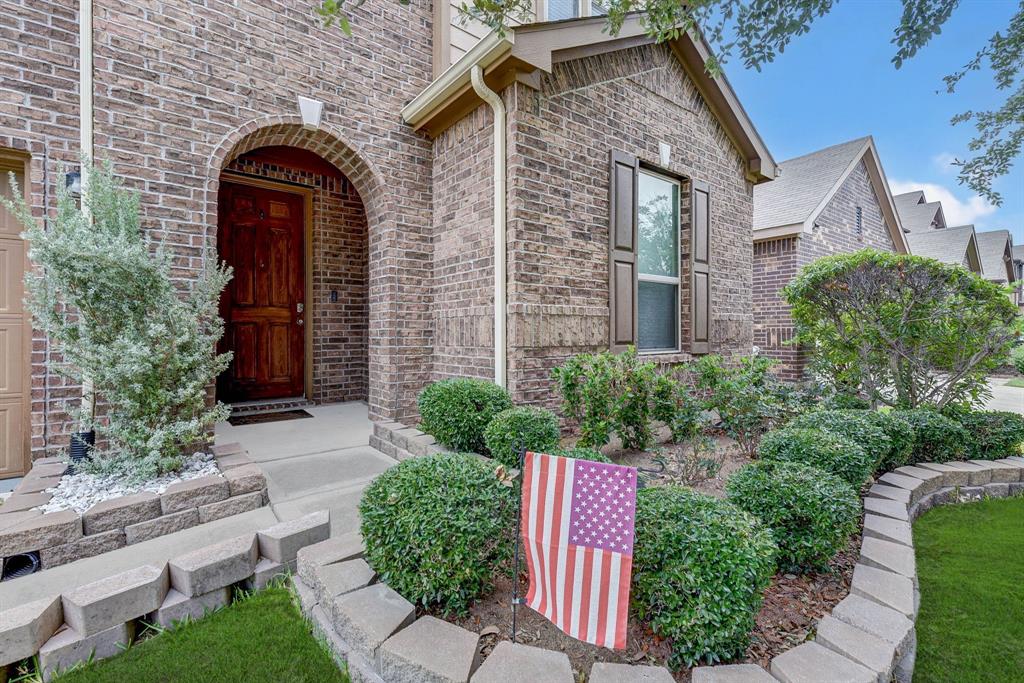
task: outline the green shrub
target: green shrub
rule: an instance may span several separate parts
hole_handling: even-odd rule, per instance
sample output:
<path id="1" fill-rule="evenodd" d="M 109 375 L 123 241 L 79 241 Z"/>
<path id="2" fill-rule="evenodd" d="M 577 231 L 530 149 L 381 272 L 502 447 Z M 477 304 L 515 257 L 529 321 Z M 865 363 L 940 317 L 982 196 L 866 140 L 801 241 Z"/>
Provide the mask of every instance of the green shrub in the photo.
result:
<path id="1" fill-rule="evenodd" d="M 368 563 L 388 585 L 414 604 L 439 607 L 443 612 L 463 613 L 472 600 L 490 590 L 495 568 L 507 559 L 512 552 L 516 504 L 516 489 L 498 480 L 494 465 L 472 454 L 440 454 L 405 460 L 383 473 L 366 488 L 360 503 L 361 529 Z"/>
<path id="2" fill-rule="evenodd" d="M 860 503 L 857 492 L 844 480 L 817 468 L 798 463 L 759 462 L 743 467 L 729 478 L 726 489 L 731 502 L 756 516 L 770 529 L 779 549 L 779 568 L 784 571 L 822 568 L 844 547 L 852 533 L 856 531 L 860 513 Z"/>
<path id="3" fill-rule="evenodd" d="M 432 383 L 422 390 L 418 399 L 418 406 L 422 421 L 420 427 L 422 431 L 435 437 L 440 444 L 454 450 L 487 454 L 483 432 L 496 414 L 513 406 L 506 390 L 486 380 L 463 378 L 451 378 Z"/>
<path id="4" fill-rule="evenodd" d="M 966 431 L 969 436 L 967 458 L 971 459 L 994 460 L 1021 453 L 1021 447 L 1024 442 L 1024 416 L 1015 413 L 1000 411 L 965 411 L 948 412 L 948 416 L 959 423 Z"/>
<path id="5" fill-rule="evenodd" d="M 869 401 L 857 395 L 843 392 L 837 392 L 832 395 L 822 400 L 819 404 L 819 408 L 823 410 L 843 410 L 847 409 L 864 410 L 870 409 L 871 405 Z"/>
<path id="6" fill-rule="evenodd" d="M 678 444 L 691 442 L 701 437 L 710 425 L 703 406 L 685 383 L 667 374 L 658 374 L 654 381 L 652 416 L 666 425 L 670 430 L 673 443 Z"/>
<path id="7" fill-rule="evenodd" d="M 892 445 L 890 438 L 874 417 L 874 411 L 851 409 L 842 410 L 821 410 L 803 414 L 790 422 L 787 427 L 822 429 L 846 438 L 860 446 L 874 460 L 876 465 L 886 457 Z"/>
<path id="8" fill-rule="evenodd" d="M 892 413 L 907 420 L 914 429 L 914 443 L 909 460 L 910 464 L 922 462 L 944 462 L 965 459 L 969 451 L 970 435 L 955 421 L 930 408 L 918 408 L 906 410 L 894 410 Z"/>
<path id="9" fill-rule="evenodd" d="M 795 462 L 816 467 L 839 477 L 853 486 L 858 490 L 874 469 L 876 460 L 853 441 L 835 433 L 819 429 L 792 427 L 788 427 L 767 433 L 761 441 L 759 452 L 761 459 L 772 462 Z"/>
<path id="10" fill-rule="evenodd" d="M 1010 354 L 1012 363 L 1017 372 L 1024 375 L 1024 345 L 1020 345 L 1015 347 L 1014 347 Z"/>
<path id="11" fill-rule="evenodd" d="M 890 440 L 890 447 L 877 466 L 877 472 L 886 472 L 910 463 L 915 443 L 915 429 L 909 420 L 897 411 L 886 410 L 884 411 L 872 411 L 872 416 L 886 433 Z"/>
<path id="12" fill-rule="evenodd" d="M 487 426 L 484 432 L 484 440 L 491 457 L 507 467 L 519 467 L 519 448 L 523 447 L 530 451 L 548 453 L 558 445 L 560 434 L 558 419 L 551 411 L 542 408 L 522 406 L 507 409 L 497 414 Z"/>
<path id="13" fill-rule="evenodd" d="M 742 656 L 747 647 L 755 616 L 762 604 L 764 591 L 773 575 L 776 549 L 768 530 L 753 517 L 727 502 L 680 487 L 642 488 L 637 495 L 636 530 L 633 564 L 632 606 L 637 617 L 649 623 L 654 632 L 672 643 L 671 665 L 675 668 L 700 661 L 717 662 Z"/>
<path id="14" fill-rule="evenodd" d="M 550 452 L 551 455 L 589 461 L 612 464 L 614 463 L 610 458 L 596 449 L 579 447 L 556 449 Z"/>

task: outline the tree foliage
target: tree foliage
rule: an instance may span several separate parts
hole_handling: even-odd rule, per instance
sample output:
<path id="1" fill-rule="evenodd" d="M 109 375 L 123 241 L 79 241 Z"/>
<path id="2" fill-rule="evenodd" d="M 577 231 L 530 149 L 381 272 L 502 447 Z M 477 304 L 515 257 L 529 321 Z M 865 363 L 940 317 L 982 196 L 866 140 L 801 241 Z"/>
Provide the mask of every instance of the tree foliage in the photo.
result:
<path id="1" fill-rule="evenodd" d="M 52 367 L 77 384 L 87 376 L 106 408 L 103 417 L 81 416 L 102 438 L 94 453 L 92 467 L 142 480 L 179 467 L 183 450 L 205 440 L 214 422 L 226 418 L 226 407 L 209 403 L 207 389 L 228 364 L 231 355 L 213 353 L 224 328 L 218 313 L 219 295 L 231 277 L 230 268 L 219 265 L 214 252 L 206 254 L 206 267 L 195 281 L 185 284 L 173 280 L 171 256 L 141 234 L 138 195 L 120 186 L 109 169 L 84 166 L 89 189 L 83 210 L 65 188 L 58 187 L 57 212 L 48 229 L 35 219 L 12 179 L 14 202 L 2 202 L 21 222 L 35 269 L 26 276 L 27 304 L 36 326 L 44 332 L 63 360 Z"/>
<path id="2" fill-rule="evenodd" d="M 793 40 L 810 31 L 815 20 L 830 13 L 837 0 L 605 0 L 600 3 L 607 15 L 606 31 L 617 35 L 629 13 L 642 12 L 641 20 L 648 34 L 660 42 L 700 32 L 712 47 L 706 65 L 709 73 L 718 73 L 722 65 L 736 55 L 746 68 L 758 70 L 784 52 Z M 974 120 L 977 132 L 968 146 L 974 157 L 954 162 L 960 169 L 959 181 L 998 206 L 1003 198 L 993 188 L 993 180 L 1008 173 L 1024 142 L 1024 79 L 1020 78 L 1024 61 L 1024 0 L 1005 29 L 994 34 L 965 66 L 942 78 L 947 92 L 953 93 L 965 76 L 989 66 L 997 89 L 1009 93 L 1000 108 L 984 111 L 966 110 L 952 119 L 953 125 Z M 901 0 L 903 10 L 891 42 L 897 48 L 891 60 L 897 70 L 936 37 L 960 4 L 960 0 Z M 472 0 L 459 6 L 464 20 L 474 19 L 503 36 L 511 25 L 533 21 L 534 4 L 532 0 Z M 353 11 L 363 4 L 363 0 L 320 0 L 317 11 L 326 26 L 337 24 L 346 35 L 351 35 Z M 961 8 L 961 12 L 980 11 L 975 5 Z"/>
<path id="3" fill-rule="evenodd" d="M 1017 335 L 1017 312 L 1003 288 L 963 269 L 919 256 L 889 254 L 867 249 L 853 253 L 822 258 L 805 267 L 782 292 L 791 306 L 800 344 L 809 351 L 815 370 L 831 385 L 869 396 L 873 401 L 902 407 L 939 406 L 977 399 L 986 392 L 985 376 L 1004 362 Z"/>

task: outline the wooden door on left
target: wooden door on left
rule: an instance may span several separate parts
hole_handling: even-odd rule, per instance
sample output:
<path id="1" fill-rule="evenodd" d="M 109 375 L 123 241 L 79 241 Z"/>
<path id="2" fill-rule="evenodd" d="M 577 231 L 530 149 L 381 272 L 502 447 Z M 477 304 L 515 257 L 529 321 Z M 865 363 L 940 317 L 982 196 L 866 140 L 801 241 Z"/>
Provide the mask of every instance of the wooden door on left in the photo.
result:
<path id="1" fill-rule="evenodd" d="M 29 335 L 29 324 L 23 303 L 27 245 L 20 237 L 22 227 L 11 213 L 0 205 L 0 479 L 21 476 L 29 469 L 29 402 L 30 384 L 28 376 L 30 346 Z M 0 196 L 10 199 L 12 194 L 9 178 L 11 173 L 21 193 L 25 190 L 25 161 L 19 158 L 8 159 L 0 154 Z"/>
<path id="2" fill-rule="evenodd" d="M 221 401 L 234 402 L 299 397 L 303 395 L 305 359 L 304 354 L 305 285 L 304 258 L 305 209 L 303 195 L 264 187 L 224 181 L 221 185 L 219 201 L 218 250 L 220 258 L 234 268 L 234 275 L 222 298 L 221 309 L 226 325 L 221 347 L 234 353 L 229 367 L 218 380 L 218 394 Z"/>

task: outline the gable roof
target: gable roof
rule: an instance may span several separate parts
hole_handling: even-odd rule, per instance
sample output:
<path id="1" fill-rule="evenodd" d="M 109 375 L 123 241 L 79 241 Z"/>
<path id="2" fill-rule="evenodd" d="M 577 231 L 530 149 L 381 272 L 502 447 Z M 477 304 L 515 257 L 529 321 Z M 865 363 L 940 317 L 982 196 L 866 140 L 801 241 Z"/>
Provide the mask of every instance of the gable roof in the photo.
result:
<path id="1" fill-rule="evenodd" d="M 912 254 L 935 259 L 943 263 L 954 265 L 965 265 L 973 272 L 981 274 L 982 270 L 976 235 L 973 224 L 937 230 L 910 233 L 906 236 Z"/>
<path id="2" fill-rule="evenodd" d="M 926 202 L 923 191 L 918 190 L 894 196 L 894 202 L 898 212 L 905 231 L 912 232 L 946 227 L 945 219 L 940 201 Z"/>
<path id="3" fill-rule="evenodd" d="M 976 233 L 979 254 L 982 267 L 982 273 L 985 279 L 996 282 L 1006 283 L 1015 281 L 1014 272 L 1012 265 L 1012 240 L 1008 230 L 996 230 Z"/>
<path id="4" fill-rule="evenodd" d="M 539 70 L 550 73 L 557 62 L 653 43 L 640 22 L 640 13 L 631 13 L 626 18 L 616 36 L 609 35 L 605 30 L 606 18 L 601 16 L 529 24 L 508 29 L 503 37 L 492 31 L 441 74 L 401 110 L 402 118 L 417 130 L 423 129 L 434 138 L 483 102 L 472 86 L 471 73 L 474 66 L 481 66 L 486 86 L 498 92 L 516 80 L 536 84 Z M 774 179 L 776 175 L 776 163 L 724 75 L 712 76 L 705 70 L 705 61 L 712 51 L 702 36 L 695 38 L 685 31 L 668 44 L 746 162 L 746 175 L 751 182 L 758 183 Z"/>
<path id="5" fill-rule="evenodd" d="M 885 221 L 897 250 L 904 253 L 908 251 L 903 229 L 872 137 L 867 136 L 828 147 L 806 155 L 779 163 L 780 175 L 774 181 L 754 188 L 754 240 L 767 239 L 812 232 L 814 222 L 844 182 L 863 159 Z"/>
<path id="6" fill-rule="evenodd" d="M 1013 260 L 1018 261 L 1024 262 L 1024 245 L 1014 245 L 1012 248 L 1012 254 Z"/>

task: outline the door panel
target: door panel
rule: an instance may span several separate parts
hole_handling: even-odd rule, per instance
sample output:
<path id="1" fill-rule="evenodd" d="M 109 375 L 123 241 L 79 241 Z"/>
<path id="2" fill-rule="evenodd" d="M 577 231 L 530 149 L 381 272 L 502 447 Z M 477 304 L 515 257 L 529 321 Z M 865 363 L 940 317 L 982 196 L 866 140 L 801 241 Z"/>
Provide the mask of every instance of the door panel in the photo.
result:
<path id="1" fill-rule="evenodd" d="M 223 348 L 234 352 L 234 359 L 217 384 L 221 398 L 228 401 L 297 397 L 303 394 L 304 354 L 304 336 L 298 304 L 304 303 L 304 208 L 302 195 L 260 187 L 224 182 L 221 189 L 218 240 L 220 254 L 234 269 L 233 285 L 227 289 L 221 308 L 227 327 Z"/>
<path id="2" fill-rule="evenodd" d="M 27 416 L 22 398 L 12 398 L 0 397 L 0 475 L 8 477 L 23 475 L 26 470 L 24 453 L 25 449 Z"/>
<path id="3" fill-rule="evenodd" d="M 23 303 L 24 293 L 23 281 L 26 267 L 26 244 L 20 237 L 22 227 L 10 212 L 0 206 L 0 479 L 23 475 L 27 471 L 29 459 L 28 426 L 29 417 L 27 375 L 30 362 L 28 333 L 29 327 Z M 10 171 L 15 171 L 15 183 L 24 191 L 24 166 L 22 161 L 0 158 L 0 196 L 10 199 L 13 195 L 8 180 Z"/>

